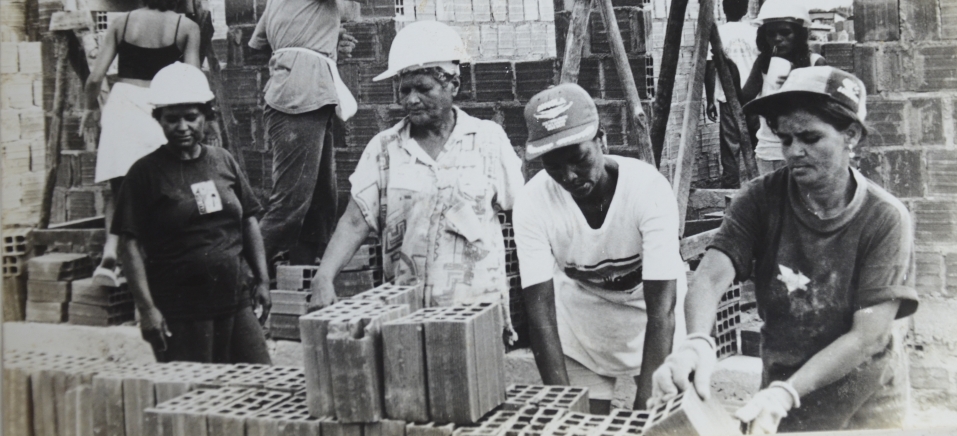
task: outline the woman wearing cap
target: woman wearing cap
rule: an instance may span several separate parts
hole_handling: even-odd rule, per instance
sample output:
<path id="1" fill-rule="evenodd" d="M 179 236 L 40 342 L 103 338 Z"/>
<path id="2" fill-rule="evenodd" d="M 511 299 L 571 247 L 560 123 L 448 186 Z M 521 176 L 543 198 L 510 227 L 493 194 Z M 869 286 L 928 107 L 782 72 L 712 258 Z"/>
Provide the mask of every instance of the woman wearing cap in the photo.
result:
<path id="1" fill-rule="evenodd" d="M 264 307 L 263 319 L 268 313 L 270 304 L 265 256 L 256 214 L 262 210 L 235 159 L 225 149 L 204 145 L 205 123 L 212 117 L 211 101 L 213 97 L 204 74 L 193 66 L 177 63 L 158 71 L 150 86 L 150 102 L 156 107 L 153 112 L 167 139 L 166 144 L 137 161 L 130 169 L 119 194 L 111 232 L 124 240 L 124 266 L 140 317 L 142 335 L 151 345 L 158 361 L 186 361 L 228 363 L 270 363 L 263 333 L 250 305 L 251 296 Z M 250 281 L 250 266 L 254 279 Z"/>
<path id="2" fill-rule="evenodd" d="M 895 320 L 912 314 L 917 308 L 917 296 L 909 273 L 913 252 L 913 231 L 910 216 L 903 204 L 850 166 L 851 155 L 865 137 L 865 87 L 857 77 L 831 67 L 811 67 L 793 71 L 778 92 L 751 102 L 744 110 L 765 116 L 774 132 L 781 137 L 787 167 L 753 181 L 736 196 L 719 231 L 691 281 L 685 307 L 689 336 L 654 375 L 654 404 L 690 387 L 688 376 L 694 370 L 694 388 L 701 397 L 709 396 L 711 373 L 715 364 L 714 341 L 709 337 L 719 299 L 734 279 L 754 278 L 759 312 L 765 323 L 761 331 L 762 389 L 736 415 L 757 433 L 899 427 L 906 411 L 907 378 L 900 339 L 892 328 Z"/>
<path id="3" fill-rule="evenodd" d="M 756 21 L 759 25 L 756 42 L 760 53 L 742 90 L 742 102 L 748 102 L 759 96 L 767 95 L 780 87 L 790 70 L 799 68 L 827 65 L 823 57 L 810 51 L 808 44 L 811 21 L 807 8 L 800 3 L 792 0 L 768 0 L 762 6 Z M 755 151 L 759 173 L 766 174 L 784 166 L 784 159 L 781 149 L 781 140 L 770 130 L 765 118 L 761 116 Z"/>
<path id="4" fill-rule="evenodd" d="M 576 84 L 562 84 L 536 94 L 526 106 L 525 117 L 529 133 L 525 157 L 530 160 L 541 159 L 544 168 L 521 190 L 513 215 L 523 294 L 529 317 L 531 346 L 544 383 L 588 387 L 592 413 L 608 413 L 617 376 L 635 377 L 638 387 L 635 403 L 641 408 L 651 394 L 651 375 L 671 350 L 676 321 L 674 308 L 686 270 L 679 254 L 677 203 L 669 183 L 654 167 L 636 159 L 603 154 L 605 139 L 601 131 L 597 107 L 586 91 Z"/>
<path id="5" fill-rule="evenodd" d="M 150 114 L 151 106 L 146 102 L 151 79 L 159 70 L 177 61 L 182 61 L 199 68 L 200 30 L 197 24 L 175 12 L 179 0 L 145 0 L 146 6 L 119 17 L 108 26 L 96 57 L 96 62 L 87 80 L 85 88 L 85 107 L 80 126 L 80 135 L 95 138 L 98 122 L 102 126 L 97 151 L 95 182 L 109 181 L 114 199 L 118 194 L 124 176 L 135 161 L 155 150 L 166 141 L 162 130 Z M 108 234 L 101 263 L 94 273 L 94 281 L 99 285 L 117 286 L 116 268 L 118 237 Z M 102 118 L 97 109 L 103 81 L 110 66 L 118 56 L 117 79 L 102 110 Z M 108 222 L 113 213 L 113 201 L 106 202 L 106 214 Z"/>
<path id="6" fill-rule="evenodd" d="M 455 30 L 440 22 L 424 21 L 407 25 L 397 35 L 390 50 L 388 70 L 374 80 L 398 78 L 399 100 L 407 114 L 399 123 L 375 136 L 367 146 L 350 178 L 351 197 L 344 215 L 340 219 L 312 284 L 312 307 L 317 308 L 329 304 L 337 298 L 332 281 L 372 230 L 382 242 L 385 281 L 405 282 L 418 280 L 424 285 L 426 306 L 443 306 L 504 300 L 507 296 L 504 243 L 496 211 L 511 210 L 516 191 L 524 184 L 521 164 L 502 128 L 493 122 L 474 118 L 452 104 L 460 85 L 459 62 L 467 59 L 464 45 Z"/>

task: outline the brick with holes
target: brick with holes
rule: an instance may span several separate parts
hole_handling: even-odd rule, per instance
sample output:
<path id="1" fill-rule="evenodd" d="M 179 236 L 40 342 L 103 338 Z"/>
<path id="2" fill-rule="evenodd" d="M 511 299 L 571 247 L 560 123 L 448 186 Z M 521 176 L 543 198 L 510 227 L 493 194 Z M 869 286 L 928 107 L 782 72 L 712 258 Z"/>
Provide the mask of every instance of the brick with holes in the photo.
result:
<path id="1" fill-rule="evenodd" d="M 310 289 L 312 277 L 313 279 L 319 266 L 309 265 L 280 265 L 276 267 L 277 289 L 288 290 Z"/>
<path id="2" fill-rule="evenodd" d="M 681 393 L 655 409 L 649 411 L 650 415 L 643 433 L 646 436 L 671 435 L 679 434 L 704 436 L 715 435 L 740 435 L 740 430 L 724 407 L 713 397 L 706 401 L 701 400 L 695 392 L 690 391 Z"/>
<path id="3" fill-rule="evenodd" d="M 447 310 L 439 306 L 420 310 L 405 317 L 385 323 L 382 327 L 384 371 L 384 400 L 386 416 L 392 419 L 414 422 L 426 422 L 430 420 L 426 373 L 425 342 L 423 321 L 433 313 Z"/>
<path id="4" fill-rule="evenodd" d="M 259 389 L 249 390 L 249 393 L 238 400 L 213 409 L 206 414 L 208 436 L 228 436 L 244 434 L 246 418 L 260 412 L 264 411 L 290 397 L 289 393 Z"/>
<path id="5" fill-rule="evenodd" d="M 320 419 L 310 417 L 304 392 L 299 392 L 246 419 L 246 436 L 287 436 L 318 435 L 321 431 Z"/>
<path id="6" fill-rule="evenodd" d="M 356 299 L 377 300 L 389 305 L 408 305 L 411 313 L 422 308 L 424 304 L 424 286 L 421 284 L 402 286 L 391 283 L 385 283 L 372 289 L 356 295 L 352 298 Z"/>

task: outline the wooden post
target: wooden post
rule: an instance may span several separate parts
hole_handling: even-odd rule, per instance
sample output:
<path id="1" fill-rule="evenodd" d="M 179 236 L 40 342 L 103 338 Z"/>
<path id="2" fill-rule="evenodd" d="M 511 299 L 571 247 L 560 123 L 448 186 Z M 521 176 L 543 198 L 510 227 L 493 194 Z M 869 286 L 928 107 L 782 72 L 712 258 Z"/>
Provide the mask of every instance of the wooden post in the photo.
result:
<path id="1" fill-rule="evenodd" d="M 638 92 L 628 59 L 611 0 L 599 0 L 600 11 L 606 28 L 610 47 L 615 63 L 617 72 L 622 84 L 632 119 L 632 124 L 637 140 L 637 146 L 640 158 L 651 165 L 656 165 L 648 129 L 647 117 L 643 110 Z"/>
<path id="2" fill-rule="evenodd" d="M 713 24 L 710 38 L 714 62 L 722 88 L 725 92 L 727 104 L 734 116 L 739 133 L 739 151 L 732 150 L 733 154 L 737 152 L 743 161 L 744 172 L 739 175 L 742 186 L 748 181 L 758 176 L 757 168 L 749 130 L 747 124 L 737 92 L 729 92 L 729 90 L 736 90 L 730 70 L 727 64 L 727 59 L 724 54 L 723 45 L 716 24 Z"/>
<path id="3" fill-rule="evenodd" d="M 650 133 L 655 160 L 660 165 L 670 111 L 679 57 L 684 20 L 688 0 L 672 0 L 666 28 L 662 58 L 658 78 L 658 83 L 653 106 L 654 116 Z M 703 7 L 699 11 L 706 11 Z"/>
<path id="4" fill-rule="evenodd" d="M 572 10 L 571 18 L 566 39 L 566 47 L 563 62 L 560 83 L 577 83 L 580 69 L 580 63 L 585 39 L 587 35 L 588 23 L 591 10 L 591 4 L 592 0 L 575 0 Z"/>
<path id="5" fill-rule="evenodd" d="M 697 24 L 697 28 L 692 63 L 693 76 L 689 84 L 678 152 L 677 163 L 674 178 L 672 182 L 678 205 L 679 221 L 679 237 L 683 234 L 688 201 L 693 174 L 698 140 L 697 135 L 699 121 L 701 117 L 702 94 L 707 52 L 710 38 L 708 36 L 711 32 L 714 21 L 714 0 L 701 0 Z"/>
<path id="6" fill-rule="evenodd" d="M 51 120 L 48 131 L 46 151 L 48 166 L 42 194 L 38 229 L 48 228 L 50 221 L 53 195 L 60 159 L 62 128 L 62 119 L 66 97 L 67 68 L 69 63 L 67 34 L 57 31 L 55 35 L 55 51 L 56 55 L 54 96 Z"/>

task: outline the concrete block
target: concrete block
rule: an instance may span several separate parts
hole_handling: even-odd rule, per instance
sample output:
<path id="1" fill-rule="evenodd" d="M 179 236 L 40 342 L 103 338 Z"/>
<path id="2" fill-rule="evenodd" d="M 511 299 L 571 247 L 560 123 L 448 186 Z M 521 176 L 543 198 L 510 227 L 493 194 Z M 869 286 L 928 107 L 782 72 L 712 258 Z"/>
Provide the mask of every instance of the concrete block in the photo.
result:
<path id="1" fill-rule="evenodd" d="M 937 2 L 919 1 L 903 1 L 899 3 L 901 19 L 900 24 L 901 39 L 911 41 L 929 41 L 938 39 L 940 34 L 939 20 L 938 13 L 940 7 Z"/>
<path id="2" fill-rule="evenodd" d="M 915 150 L 897 150 L 884 152 L 884 160 L 887 162 L 888 170 L 885 176 L 885 188 L 897 197 L 922 197 L 924 194 L 924 183 L 923 178 L 924 168 L 921 151 Z"/>
<path id="3" fill-rule="evenodd" d="M 916 90 L 925 91 L 934 91 L 954 89 L 957 87 L 957 46 L 935 46 L 931 47 L 923 47 L 918 50 L 918 54 L 923 58 L 923 62 L 922 75 L 923 79 Z"/>
<path id="4" fill-rule="evenodd" d="M 356 295 L 351 298 L 356 299 L 379 301 L 387 305 L 404 305 L 408 306 L 410 312 L 414 312 L 420 309 L 424 306 L 424 286 L 420 284 L 409 286 L 399 286 L 392 283 L 386 283 Z"/>
<path id="5" fill-rule="evenodd" d="M 894 0 L 855 0 L 853 4 L 854 16 L 854 33 L 857 40 L 862 42 L 875 41 L 897 41 L 900 37 L 900 21 L 898 9 L 898 2 Z"/>
<path id="6" fill-rule="evenodd" d="M 321 430 L 321 434 L 324 436 L 363 436 L 363 424 L 348 424 L 342 423 L 334 419 L 327 419 L 320 422 Z"/>
<path id="7" fill-rule="evenodd" d="M 483 101 L 495 102 L 509 100 L 514 100 L 513 85 L 513 71 L 512 64 L 508 62 L 496 62 L 494 63 L 476 63 L 473 67 L 475 76 L 476 88 L 476 100 Z"/>
<path id="8" fill-rule="evenodd" d="M 369 300 L 358 300 L 350 299 L 340 301 L 333 305 L 300 317 L 299 321 L 303 347 L 303 360 L 306 383 L 307 400 L 310 416 L 318 418 L 335 416 L 335 397 L 333 393 L 333 384 L 331 368 L 331 362 L 326 340 L 328 335 L 330 322 L 348 319 L 382 304 L 378 302 Z"/>
<path id="9" fill-rule="evenodd" d="M 425 0 L 423 1 L 415 3 L 415 15 L 417 20 L 437 20 L 437 4 L 438 0 Z"/>
<path id="10" fill-rule="evenodd" d="M 246 417 L 254 415 L 259 412 L 264 411 L 288 398 L 291 394 L 283 392 L 257 389 L 250 391 L 239 399 L 211 410 L 207 415 L 207 428 L 209 436 L 220 436 L 243 435 L 245 431 L 245 423 Z"/>
<path id="11" fill-rule="evenodd" d="M 397 102 L 394 87 L 394 82 L 391 80 L 386 80 L 373 82 L 372 79 L 386 69 L 385 65 L 368 62 L 369 63 L 362 63 L 359 67 L 359 87 L 358 100 L 360 103 L 379 104 L 392 104 Z M 358 268 L 350 268 L 350 270 L 355 270 Z"/>
<path id="12" fill-rule="evenodd" d="M 311 281 L 318 269 L 318 266 L 306 265 L 295 266 L 291 265 L 277 265 L 276 270 L 277 289 L 286 290 L 298 290 L 300 289 L 309 290 L 311 286 Z"/>
<path id="13" fill-rule="evenodd" d="M 872 146 L 885 146 L 902 145 L 906 143 L 905 101 L 881 100 L 875 99 L 874 101 L 868 101 L 868 112 L 866 121 L 874 128 L 874 135 L 869 135 L 868 140 Z"/>
<path id="14" fill-rule="evenodd" d="M 70 301 L 71 282 L 67 281 L 28 280 L 27 284 L 28 294 L 28 301 L 39 302 L 66 303 Z"/>
<path id="15" fill-rule="evenodd" d="M 454 425 L 452 424 L 441 425 L 436 423 L 426 423 L 422 424 L 412 423 L 408 423 L 405 430 L 406 436 L 449 436 L 453 435 Z"/>
<path id="16" fill-rule="evenodd" d="M 382 372 L 383 374 L 381 324 L 409 314 L 408 305 L 382 305 L 360 315 L 330 323 L 327 338 L 327 346 L 329 350 L 333 391 L 335 395 L 335 415 L 341 423 L 357 423 L 376 422 L 384 417 Z"/>
<path id="17" fill-rule="evenodd" d="M 853 74 L 860 78 L 865 85 L 866 90 L 869 95 L 878 93 L 880 89 L 880 67 L 879 63 L 883 61 L 884 53 L 879 51 L 877 47 L 859 46 L 854 46 L 854 69 Z"/>
<path id="18" fill-rule="evenodd" d="M 515 62 L 516 88 L 517 96 L 520 101 L 527 101 L 534 95 L 557 82 L 556 72 L 557 74 L 556 63 L 554 59 L 529 62 Z"/>
<path id="19" fill-rule="evenodd" d="M 39 108 L 34 109 L 29 109 L 20 111 L 20 137 L 23 139 L 44 139 L 45 133 L 45 117 L 44 112 Z"/>
<path id="20" fill-rule="evenodd" d="M 151 408 L 144 410 L 144 416 L 149 416 L 148 422 L 150 422 L 156 434 L 175 436 L 206 436 L 211 435 L 207 422 L 207 415 L 213 411 L 227 406 L 249 395 L 250 390 L 233 388 L 211 389 L 200 388 Z M 240 429 L 240 434 L 244 433 Z"/>
<path id="21" fill-rule="evenodd" d="M 30 75 L 18 74 L 7 76 L 1 79 L 4 90 L 3 103 L 5 108 L 22 109 L 34 108 L 33 103 L 34 99 L 33 92 L 33 80 Z"/>
<path id="22" fill-rule="evenodd" d="M 65 321 L 66 307 L 64 303 L 52 302 L 39 302 L 27 301 L 26 306 L 26 321 L 31 322 L 56 323 L 60 323 Z"/>
<path id="23" fill-rule="evenodd" d="M 19 72 L 29 74 L 42 74 L 43 70 L 43 64 L 41 50 L 41 42 L 21 42 L 17 44 L 17 48 L 19 64 Z"/>
<path id="24" fill-rule="evenodd" d="M 931 244 L 936 243 L 948 243 L 952 244 L 957 234 L 957 206 L 951 201 L 928 200 L 913 202 L 912 212 L 916 222 L 916 235 L 918 242 Z"/>
<path id="25" fill-rule="evenodd" d="M 90 257 L 84 254 L 60 253 L 52 253 L 46 255 L 35 257 L 31 259 L 27 262 L 27 270 L 32 280 L 42 280 L 57 281 L 78 279 L 88 277 L 92 272 L 92 263 Z"/>
<path id="26" fill-rule="evenodd" d="M 426 369 L 424 328 L 422 321 L 426 311 L 419 311 L 406 317 L 385 323 L 382 328 L 384 371 L 384 404 L 386 416 L 392 419 L 414 422 L 426 422 L 430 420 L 428 400 Z"/>
<path id="27" fill-rule="evenodd" d="M 4 434 L 13 435 L 31 435 L 33 428 L 32 424 L 33 408 L 31 377 L 28 369 L 12 365 L 5 356 L 3 372 L 3 422 L 2 426 Z"/>
<path id="28" fill-rule="evenodd" d="M 10 110 L 0 111 L 0 141 L 5 143 L 15 141 L 21 139 L 21 135 L 20 120 L 18 115 L 18 111 Z"/>
<path id="29" fill-rule="evenodd" d="M 944 125 L 942 105 L 942 101 L 938 99 L 918 99 L 914 98 L 910 99 L 911 107 L 910 119 L 911 123 L 910 137 L 921 145 L 943 145 L 945 141 L 944 132 Z"/>
<path id="30" fill-rule="evenodd" d="M 197 380 L 197 385 L 201 387 L 214 387 L 231 386 L 238 380 L 246 380 L 260 375 L 266 372 L 271 366 L 266 365 L 241 363 L 226 366 L 224 371 L 211 373 L 206 377 L 201 378 Z"/>
<path id="31" fill-rule="evenodd" d="M 380 420 L 379 422 L 368 424 L 364 424 L 363 429 L 363 436 L 405 436 L 406 428 L 406 424 L 404 421 L 396 420 Z"/>
<path id="32" fill-rule="evenodd" d="M 644 430 L 643 434 L 648 436 L 678 434 L 717 435 L 730 435 L 741 434 L 738 426 L 727 411 L 714 398 L 704 401 L 694 393 L 684 392 L 655 409 L 651 411 L 651 416 Z"/>
<path id="33" fill-rule="evenodd" d="M 93 404 L 93 433 L 98 436 L 125 436 L 125 411 L 123 399 L 122 375 L 117 374 L 101 373 L 94 377 L 92 386 L 93 392 L 92 400 Z"/>
<path id="34" fill-rule="evenodd" d="M 471 306 L 455 307 L 448 312 L 425 320 L 426 355 L 430 413 L 434 422 L 463 424 L 474 423 L 486 413 L 504 401 L 504 347 L 501 341 L 501 315 L 497 304 L 479 304 Z"/>
<path id="35" fill-rule="evenodd" d="M 472 0 L 472 6 L 473 22 L 490 22 L 492 19 L 491 0 Z"/>

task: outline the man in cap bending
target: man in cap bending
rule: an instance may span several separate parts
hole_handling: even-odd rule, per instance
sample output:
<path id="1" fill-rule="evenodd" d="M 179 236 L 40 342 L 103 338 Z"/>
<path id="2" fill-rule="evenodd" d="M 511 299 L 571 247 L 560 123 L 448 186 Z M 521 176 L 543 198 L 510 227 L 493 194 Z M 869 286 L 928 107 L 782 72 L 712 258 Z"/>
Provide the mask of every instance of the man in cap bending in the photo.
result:
<path id="1" fill-rule="evenodd" d="M 524 298 L 530 321 L 530 341 L 544 383 L 589 387 L 592 413 L 608 413 L 617 376 L 635 376 L 638 387 L 635 404 L 642 409 L 651 393 L 651 375 L 671 351 L 676 324 L 675 310 L 679 277 L 684 286 L 684 268 L 679 255 L 677 206 L 670 184 L 654 167 L 633 158 L 603 154 L 606 138 L 600 126 L 596 105 L 584 89 L 574 84 L 562 84 L 535 95 L 524 109 L 529 133 L 525 154 L 529 162 L 540 158 L 544 168 L 523 187 L 514 205 L 513 216 Z"/>

